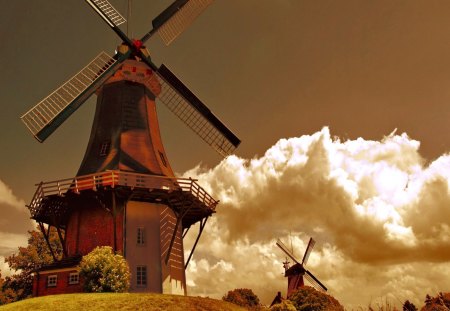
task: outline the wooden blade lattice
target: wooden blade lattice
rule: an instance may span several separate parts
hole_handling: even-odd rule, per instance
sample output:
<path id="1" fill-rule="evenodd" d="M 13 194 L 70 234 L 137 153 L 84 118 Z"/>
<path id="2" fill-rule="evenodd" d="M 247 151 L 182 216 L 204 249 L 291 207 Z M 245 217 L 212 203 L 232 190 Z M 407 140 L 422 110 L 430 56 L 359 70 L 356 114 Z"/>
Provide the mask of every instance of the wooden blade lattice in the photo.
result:
<path id="1" fill-rule="evenodd" d="M 86 0 L 86 1 L 111 27 L 116 26 L 118 26 L 126 22 L 126 20 L 110 3 L 106 0 Z"/>
<path id="2" fill-rule="evenodd" d="M 276 245 L 288 256 L 292 259 L 295 263 L 300 264 L 299 262 L 294 256 L 288 249 L 284 243 L 279 239 L 277 239 Z"/>
<path id="3" fill-rule="evenodd" d="M 313 274 L 306 270 L 304 276 L 309 282 L 313 287 L 320 291 L 326 292 L 327 291 L 327 287 L 320 282 Z"/>
<path id="4" fill-rule="evenodd" d="M 46 138 L 72 113 L 87 99 L 85 95 L 91 95 L 86 93 L 87 89 L 95 82 L 104 76 L 105 72 L 109 70 L 117 61 L 105 52 L 102 52 L 92 61 L 78 73 L 22 116 L 21 119 L 37 139 L 42 142 Z"/>
<path id="5" fill-rule="evenodd" d="M 240 141 L 204 104 L 193 94 L 165 67 L 161 66 L 157 72 L 157 76 L 161 86 L 161 92 L 157 98 L 178 117 L 182 121 L 220 154 L 225 157 L 233 153 Z"/>
<path id="6" fill-rule="evenodd" d="M 157 24 L 157 19 L 154 20 L 154 27 L 158 27 L 158 33 L 165 44 L 168 45 L 176 39 L 185 29 L 189 27 L 193 22 L 214 0 L 190 0 L 180 8 L 173 14 L 171 18 L 166 21 L 161 25 L 155 25 L 155 21 Z"/>
<path id="7" fill-rule="evenodd" d="M 310 238 L 308 245 L 303 258 L 302 263 L 304 265 L 306 265 L 309 258 L 311 252 L 314 247 L 315 243 L 315 240 L 312 238 Z"/>

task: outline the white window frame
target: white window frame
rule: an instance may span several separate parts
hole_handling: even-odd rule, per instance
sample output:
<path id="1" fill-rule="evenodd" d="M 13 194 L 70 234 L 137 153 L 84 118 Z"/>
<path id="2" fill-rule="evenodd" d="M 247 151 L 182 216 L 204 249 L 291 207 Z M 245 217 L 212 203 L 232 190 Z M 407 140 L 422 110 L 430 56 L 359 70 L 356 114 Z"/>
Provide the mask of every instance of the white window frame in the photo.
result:
<path id="1" fill-rule="evenodd" d="M 48 275 L 47 278 L 47 287 L 55 287 L 57 286 L 57 282 L 58 276 L 57 274 L 51 274 L 53 275 Z"/>
<path id="2" fill-rule="evenodd" d="M 147 287 L 147 266 L 143 265 L 145 266 L 137 266 L 136 269 L 136 286 L 139 287 Z"/>
<path id="3" fill-rule="evenodd" d="M 69 275 L 68 284 L 70 285 L 79 284 L 79 273 L 77 272 L 73 272 L 75 273 L 70 273 Z"/>
<path id="4" fill-rule="evenodd" d="M 100 151 L 99 153 L 100 157 L 103 157 L 107 156 L 110 150 L 111 146 L 111 141 L 106 141 L 101 144 Z"/>
<path id="5" fill-rule="evenodd" d="M 137 245 L 145 245 L 145 228 L 143 227 L 138 227 L 136 233 L 137 233 L 136 240 Z"/>

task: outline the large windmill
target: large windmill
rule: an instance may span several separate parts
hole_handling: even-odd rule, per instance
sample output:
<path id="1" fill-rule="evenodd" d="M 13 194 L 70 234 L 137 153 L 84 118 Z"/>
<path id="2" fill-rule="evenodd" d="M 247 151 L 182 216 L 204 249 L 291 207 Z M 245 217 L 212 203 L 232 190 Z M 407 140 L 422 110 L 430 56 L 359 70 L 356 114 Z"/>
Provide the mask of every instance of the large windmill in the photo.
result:
<path id="1" fill-rule="evenodd" d="M 314 288 L 321 291 L 327 291 L 327 288 L 309 271 L 305 267 L 308 261 L 311 252 L 316 242 L 311 238 L 310 239 L 308 245 L 301 262 L 295 258 L 295 257 L 292 253 L 280 239 L 277 240 L 276 244 L 295 264 L 291 267 L 287 259 L 283 264 L 285 269 L 285 275 L 288 279 L 288 283 L 287 298 L 293 292 L 304 285 L 303 277 L 305 277 Z"/>
<path id="2" fill-rule="evenodd" d="M 131 39 L 118 27 L 127 21 L 107 0 L 85 0 L 119 37 L 122 41 L 114 57 L 102 52 L 78 73 L 21 117 L 23 121 L 38 141 L 42 142 L 58 128 L 65 120 L 93 94 L 97 94 L 96 111 L 87 150 L 76 177 L 56 181 L 40 183 L 29 206 L 32 218 L 37 221 L 53 254 L 48 238 L 51 226 L 56 228 L 63 247 L 63 259 L 59 261 L 54 254 L 55 263 L 37 270 L 34 281 L 34 295 L 81 291 L 81 282 L 77 273 L 77 265 L 81 257 L 97 246 L 111 246 L 116 252 L 123 253 L 131 269 L 131 290 L 181 294 L 186 294 L 185 270 L 209 217 L 213 214 L 218 203 L 192 179 L 175 178 L 161 140 L 155 104 L 156 98 L 167 107 L 206 142 L 223 156 L 231 154 L 241 141 L 164 65 L 156 66 L 151 60 L 144 43 L 157 32 L 166 44 L 170 44 L 213 0 L 177 0 L 152 21 L 153 28 L 139 40 Z M 199 231 L 188 259 L 184 258 L 183 239 L 190 227 L 199 222 Z"/>

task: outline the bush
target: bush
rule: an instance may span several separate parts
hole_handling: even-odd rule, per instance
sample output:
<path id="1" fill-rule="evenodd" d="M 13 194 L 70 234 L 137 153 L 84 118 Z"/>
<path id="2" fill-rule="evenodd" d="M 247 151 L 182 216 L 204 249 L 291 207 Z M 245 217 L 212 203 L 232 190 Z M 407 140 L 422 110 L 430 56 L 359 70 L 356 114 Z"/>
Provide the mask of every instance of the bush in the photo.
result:
<path id="1" fill-rule="evenodd" d="M 125 259 L 121 255 L 113 254 L 112 248 L 108 246 L 104 246 L 102 247 L 97 247 L 90 253 L 84 256 L 80 264 L 80 275 L 84 280 L 84 289 L 88 292 L 124 292 L 128 291 L 130 284 L 130 275 L 129 268 Z"/>
<path id="2" fill-rule="evenodd" d="M 259 298 L 253 292 L 251 289 L 241 288 L 240 289 L 236 289 L 229 291 L 226 295 L 222 297 L 222 300 L 244 307 L 252 309 L 258 309 L 260 305 L 260 303 Z"/>
<path id="3" fill-rule="evenodd" d="M 318 291 L 313 288 L 308 286 L 304 286 L 299 289 L 290 295 L 288 299 L 292 301 L 295 308 L 299 311 L 316 311 L 327 310 L 344 311 L 343 306 L 333 297 L 324 293 Z"/>
<path id="4" fill-rule="evenodd" d="M 290 300 L 283 300 L 281 303 L 273 305 L 269 310 L 272 311 L 295 311 L 297 310 L 293 304 Z"/>

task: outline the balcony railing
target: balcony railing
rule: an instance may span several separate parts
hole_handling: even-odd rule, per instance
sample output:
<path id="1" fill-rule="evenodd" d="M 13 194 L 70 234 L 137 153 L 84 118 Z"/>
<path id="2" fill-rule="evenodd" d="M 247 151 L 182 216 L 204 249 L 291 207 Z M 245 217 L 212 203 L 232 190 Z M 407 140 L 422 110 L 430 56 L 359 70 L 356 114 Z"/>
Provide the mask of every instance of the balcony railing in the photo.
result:
<path id="1" fill-rule="evenodd" d="M 106 171 L 104 172 L 80 176 L 37 184 L 38 188 L 32 201 L 31 206 L 39 205 L 43 198 L 54 195 L 64 196 L 68 192 L 79 193 L 86 190 L 96 190 L 101 187 L 109 187 L 113 188 L 119 186 L 132 188 L 130 189 L 139 188 L 153 190 L 161 190 L 170 192 L 179 191 L 190 193 L 195 197 L 203 204 L 210 209 L 214 210 L 218 202 L 213 198 L 197 183 L 195 179 L 187 178 L 173 178 L 165 176 L 151 175 L 120 171 Z"/>

